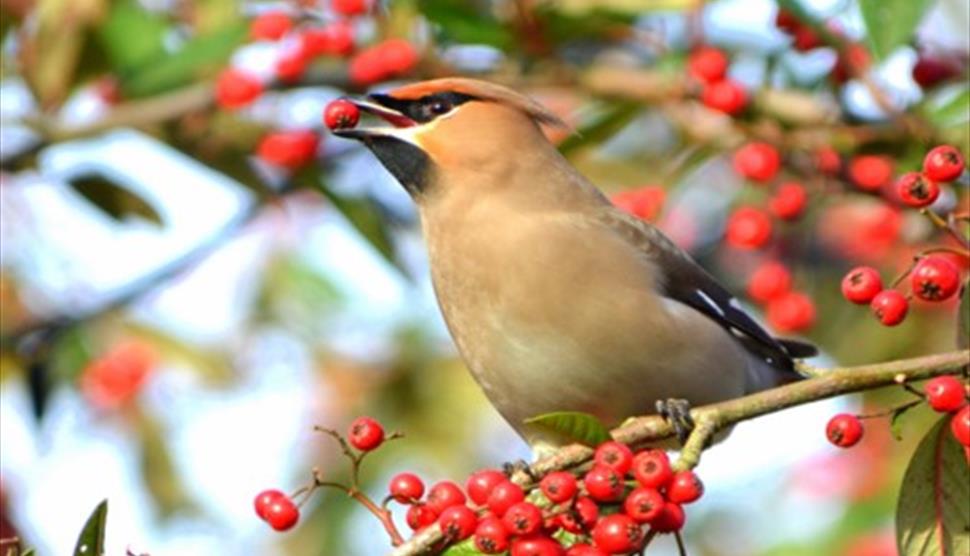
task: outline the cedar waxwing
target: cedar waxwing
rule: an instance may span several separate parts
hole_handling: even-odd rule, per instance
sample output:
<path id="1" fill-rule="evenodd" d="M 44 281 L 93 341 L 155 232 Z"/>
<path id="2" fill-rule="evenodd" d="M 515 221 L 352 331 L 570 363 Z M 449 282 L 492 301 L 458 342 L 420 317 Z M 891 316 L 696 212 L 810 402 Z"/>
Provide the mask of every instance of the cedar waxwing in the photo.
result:
<path id="1" fill-rule="evenodd" d="M 565 441 L 523 420 L 556 410 L 592 413 L 611 426 L 626 418 L 654 412 L 657 400 L 682 399 L 697 406 L 734 398 L 796 379 L 792 358 L 814 355 L 814 348 L 806 344 L 775 339 L 743 311 L 728 291 L 656 228 L 615 208 L 600 191 L 571 166 L 543 134 L 540 125 L 564 126 L 560 119 L 533 100 L 506 87 L 467 78 L 447 78 L 416 83 L 352 103 L 384 119 L 390 126 L 339 130 L 335 134 L 363 142 L 404 187 L 418 206 L 437 300 L 461 356 L 493 405 L 534 449 L 544 450 Z"/>

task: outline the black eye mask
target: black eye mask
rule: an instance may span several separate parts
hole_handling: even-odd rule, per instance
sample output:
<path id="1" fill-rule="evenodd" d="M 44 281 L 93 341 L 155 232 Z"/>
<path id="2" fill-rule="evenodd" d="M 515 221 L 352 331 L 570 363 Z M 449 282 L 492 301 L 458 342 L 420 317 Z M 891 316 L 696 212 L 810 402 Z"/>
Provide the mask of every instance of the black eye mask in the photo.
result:
<path id="1" fill-rule="evenodd" d="M 368 95 L 371 100 L 400 113 L 417 123 L 424 123 L 429 122 L 439 116 L 450 112 L 453 108 L 470 100 L 475 100 L 472 96 L 460 93 L 450 92 L 443 92 L 425 96 L 415 100 L 406 100 L 398 99 L 386 94 L 374 94 Z"/>

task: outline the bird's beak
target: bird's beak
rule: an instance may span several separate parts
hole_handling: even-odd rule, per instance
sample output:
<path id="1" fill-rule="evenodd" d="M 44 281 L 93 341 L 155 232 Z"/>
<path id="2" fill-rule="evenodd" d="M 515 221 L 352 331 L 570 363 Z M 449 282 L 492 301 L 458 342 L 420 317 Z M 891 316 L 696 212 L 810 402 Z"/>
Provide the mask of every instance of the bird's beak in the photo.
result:
<path id="1" fill-rule="evenodd" d="M 402 102 L 388 95 L 380 94 L 370 94 L 364 99 L 346 99 L 364 112 L 377 116 L 391 125 L 387 126 L 361 127 L 333 130 L 334 135 L 349 139 L 362 140 L 379 136 L 401 137 L 400 130 L 413 127 L 419 124 L 400 111 Z"/>

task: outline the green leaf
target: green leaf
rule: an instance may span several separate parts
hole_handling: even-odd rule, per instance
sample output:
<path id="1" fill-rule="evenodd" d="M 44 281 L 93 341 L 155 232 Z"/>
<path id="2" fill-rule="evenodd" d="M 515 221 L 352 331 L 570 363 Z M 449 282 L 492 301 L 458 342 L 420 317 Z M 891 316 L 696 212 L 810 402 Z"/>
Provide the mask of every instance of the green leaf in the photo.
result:
<path id="1" fill-rule="evenodd" d="M 212 74 L 224 65 L 231 55 L 247 36 L 248 28 L 245 22 L 239 21 L 207 34 L 195 37 L 186 43 L 181 49 L 134 73 L 122 81 L 122 88 L 126 95 L 133 97 L 147 96 L 175 88 L 188 83 L 200 77 Z"/>
<path id="2" fill-rule="evenodd" d="M 957 335 L 957 347 L 964 349 L 970 347 L 970 279 L 963 284 L 961 298 L 958 312 Z"/>
<path id="3" fill-rule="evenodd" d="M 99 556 L 104 554 L 104 541 L 108 506 L 106 499 L 99 503 L 90 516 L 84 526 L 78 538 L 74 551 L 74 556 Z"/>
<path id="4" fill-rule="evenodd" d="M 943 91 L 941 95 L 936 96 L 933 100 L 925 104 L 923 109 L 926 115 L 934 125 L 943 128 L 959 126 L 966 126 L 970 119 L 970 88 L 965 87 L 955 92 L 951 89 Z"/>
<path id="5" fill-rule="evenodd" d="M 483 556 L 482 552 L 478 551 L 474 544 L 472 539 L 468 539 L 460 543 L 451 546 L 442 553 L 442 556 Z"/>
<path id="6" fill-rule="evenodd" d="M 164 39 L 170 25 L 165 19 L 144 9 L 134 0 L 121 0 L 113 3 L 108 17 L 98 30 L 98 37 L 106 54 L 118 72 L 130 71 L 165 56 Z"/>
<path id="7" fill-rule="evenodd" d="M 877 58 L 885 58 L 895 49 L 909 40 L 931 4 L 933 0 L 859 0 L 860 9 L 867 28 L 869 42 Z"/>
<path id="8" fill-rule="evenodd" d="M 565 155 L 583 147 L 601 142 L 612 136 L 629 123 L 643 109 L 641 104 L 627 102 L 619 102 L 610 106 L 580 128 L 572 135 L 563 141 L 559 146 L 559 150 Z"/>
<path id="9" fill-rule="evenodd" d="M 525 424 L 536 425 L 564 436 L 574 441 L 590 446 L 594 446 L 611 439 L 608 428 L 593 415 L 581 412 L 564 411 L 544 414 L 524 420 Z"/>
<path id="10" fill-rule="evenodd" d="M 901 556 L 953 556 L 970 554 L 970 537 L 965 529 L 970 522 L 970 473 L 963 447 L 956 441 L 950 430 L 950 415 L 942 416 L 920 443 L 910 462 L 903 479 L 896 514 L 896 533 L 898 550 Z"/>

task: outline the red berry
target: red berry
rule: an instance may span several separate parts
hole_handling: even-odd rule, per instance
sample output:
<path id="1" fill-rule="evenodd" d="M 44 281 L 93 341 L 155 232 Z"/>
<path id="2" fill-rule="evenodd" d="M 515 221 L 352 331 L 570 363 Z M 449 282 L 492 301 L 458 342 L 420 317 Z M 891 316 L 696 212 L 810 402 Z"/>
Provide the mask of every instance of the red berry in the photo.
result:
<path id="1" fill-rule="evenodd" d="M 793 37 L 794 38 L 793 45 L 796 50 L 803 52 L 810 50 L 823 45 L 823 42 L 813 29 L 807 26 L 801 26 L 794 32 Z"/>
<path id="2" fill-rule="evenodd" d="M 603 465 L 613 469 L 622 476 L 628 472 L 632 464 L 633 456 L 632 450 L 626 445 L 622 443 L 614 441 L 608 441 L 599 445 L 594 452 L 594 464 Z"/>
<path id="3" fill-rule="evenodd" d="M 660 514 L 665 503 L 663 496 L 657 490 L 652 488 L 638 487 L 631 492 L 626 498 L 623 506 L 624 512 L 636 521 L 640 523 L 644 523 L 652 521 Z"/>
<path id="4" fill-rule="evenodd" d="M 593 499 L 586 497 L 577 498 L 574 508 L 581 524 L 587 528 L 592 527 L 598 519 L 599 515 L 599 507 Z"/>
<path id="5" fill-rule="evenodd" d="M 523 501 L 511 506 L 504 514 L 502 518 L 503 525 L 510 534 L 518 536 L 527 536 L 538 531 L 543 522 L 543 518 L 541 510 L 532 503 Z"/>
<path id="6" fill-rule="evenodd" d="M 589 496 L 595 500 L 603 502 L 611 502 L 619 500 L 623 494 L 625 486 L 623 481 L 623 477 L 613 469 L 609 467 L 601 465 L 596 465 L 590 471 L 586 473 L 583 479 L 584 484 Z"/>
<path id="7" fill-rule="evenodd" d="M 946 413 L 954 412 L 963 407 L 966 403 L 966 390 L 962 382 L 954 376 L 946 375 L 933 378 L 927 382 L 924 388 L 927 401 L 932 408 L 937 412 Z"/>
<path id="8" fill-rule="evenodd" d="M 820 147 L 815 154 L 815 163 L 818 170 L 824 174 L 831 175 L 835 175 L 841 170 L 841 159 L 839 153 L 830 147 Z"/>
<path id="9" fill-rule="evenodd" d="M 888 289 L 880 292 L 871 300 L 870 307 L 873 313 L 880 322 L 887 326 L 895 326 L 902 322 L 905 318 L 908 311 L 908 301 L 899 291 L 892 289 Z"/>
<path id="10" fill-rule="evenodd" d="M 721 80 L 725 77 L 728 66 L 728 59 L 724 52 L 716 48 L 710 47 L 702 47 L 693 51 L 688 58 L 687 67 L 689 74 L 701 81 L 707 83 L 713 83 Z"/>
<path id="11" fill-rule="evenodd" d="M 299 510 L 288 496 L 285 495 L 274 498 L 264 510 L 264 518 L 275 531 L 285 531 L 293 527 L 299 521 Z"/>
<path id="12" fill-rule="evenodd" d="M 425 490 L 425 485 L 419 477 L 412 473 L 403 472 L 396 475 L 390 480 L 389 491 L 392 497 L 397 501 L 405 504 L 414 503 L 420 499 L 423 495 Z"/>
<path id="13" fill-rule="evenodd" d="M 275 67 L 275 75 L 280 81 L 288 83 L 293 83 L 302 78 L 307 66 L 307 59 L 301 50 L 297 49 L 292 51 L 282 54 L 277 61 Z"/>
<path id="14" fill-rule="evenodd" d="M 798 218 L 803 212 L 807 202 L 807 194 L 804 188 L 801 184 L 794 182 L 780 184 L 773 197 L 769 201 L 768 207 L 773 214 L 779 218 L 787 220 L 792 220 Z"/>
<path id="15" fill-rule="evenodd" d="M 348 439 L 351 445 L 361 451 L 370 451 L 375 449 L 383 443 L 385 435 L 384 430 L 380 423 L 374 419 L 369 417 L 359 417 L 352 422 L 349 428 L 348 435 Z"/>
<path id="16" fill-rule="evenodd" d="M 780 167 L 781 159 L 777 149 L 769 144 L 761 142 L 751 142 L 738 149 L 733 156 L 733 166 L 738 174 L 749 179 L 760 182 L 767 182 L 775 177 Z"/>
<path id="17" fill-rule="evenodd" d="M 540 535 L 517 539 L 513 542 L 510 556 L 562 556 L 565 552 L 562 546 L 556 541 L 546 536 Z"/>
<path id="18" fill-rule="evenodd" d="M 716 82 L 707 84 L 704 88 L 701 95 L 701 100 L 706 106 L 730 115 L 735 115 L 742 111 L 747 102 L 747 94 L 742 86 L 737 82 L 730 79 L 724 79 Z"/>
<path id="19" fill-rule="evenodd" d="M 960 444 L 970 448 L 970 406 L 965 406 L 951 418 L 951 432 Z"/>
<path id="20" fill-rule="evenodd" d="M 562 471 L 558 471 L 545 476 L 540 483 L 540 488 L 543 493 L 549 500 L 555 504 L 559 504 L 567 501 L 573 498 L 578 490 L 578 485 L 575 476 L 568 472 Z"/>
<path id="21" fill-rule="evenodd" d="M 336 21 L 325 26 L 306 29 L 301 36 L 301 47 L 306 56 L 313 57 L 324 55 L 341 56 L 349 54 L 354 49 L 354 29 L 347 21 Z"/>
<path id="22" fill-rule="evenodd" d="M 812 327 L 815 321 L 816 315 L 815 305 L 809 296 L 800 292 L 790 292 L 769 302 L 767 309 L 767 319 L 776 330 L 787 332 L 803 331 Z"/>
<path id="23" fill-rule="evenodd" d="M 305 165 L 314 159 L 319 145 L 319 136 L 311 131 L 291 131 L 271 133 L 265 136 L 257 147 L 257 156 L 267 163 L 285 168 L 294 169 Z"/>
<path id="24" fill-rule="evenodd" d="M 233 109 L 242 107 L 249 104 L 261 95 L 263 91 L 263 86 L 259 79 L 252 75 L 242 71 L 233 69 L 227 69 L 222 72 L 217 79 L 215 91 L 215 98 L 218 105 L 226 109 Z"/>
<path id="25" fill-rule="evenodd" d="M 668 502 L 664 505 L 660 514 L 651 524 L 652 529 L 661 533 L 670 533 L 680 530 L 684 525 L 686 521 L 686 515 L 681 505 L 672 502 Z"/>
<path id="26" fill-rule="evenodd" d="M 838 53 L 836 61 L 832 69 L 831 76 L 836 83 L 844 83 L 850 78 L 863 73 L 868 67 L 871 61 L 869 53 L 862 45 L 856 44 L 850 44 Z"/>
<path id="27" fill-rule="evenodd" d="M 688 504 L 695 501 L 701 497 L 704 492 L 704 488 L 703 484 L 697 475 L 691 471 L 676 472 L 667 487 L 666 495 L 668 501 L 680 504 Z"/>
<path id="28" fill-rule="evenodd" d="M 925 89 L 930 88 L 942 82 L 959 75 L 960 71 L 958 66 L 946 60 L 932 58 L 924 56 L 920 56 L 917 61 L 912 70 L 912 76 L 915 82 Z"/>
<path id="29" fill-rule="evenodd" d="M 283 37 L 293 27 L 293 22 L 289 15 L 285 13 L 277 11 L 262 13 L 254 19 L 250 25 L 250 37 L 254 40 L 269 40 L 274 41 Z"/>
<path id="30" fill-rule="evenodd" d="M 883 290 L 883 286 L 879 272 L 875 268 L 864 266 L 860 266 L 852 269 L 846 274 L 841 283 L 841 292 L 845 299 L 855 304 L 869 304 L 877 294 Z"/>
<path id="31" fill-rule="evenodd" d="M 664 204 L 666 193 L 664 188 L 660 186 L 652 186 L 648 185 L 636 189 L 624 191 L 614 194 L 611 198 L 612 202 L 619 208 L 641 219 L 650 220 L 657 216 L 660 212 Z"/>
<path id="32" fill-rule="evenodd" d="M 409 527 L 414 531 L 418 531 L 432 524 L 437 520 L 438 514 L 432 509 L 425 504 L 419 503 L 410 506 L 406 513 L 406 521 Z"/>
<path id="33" fill-rule="evenodd" d="M 350 101 L 345 99 L 338 99 L 329 103 L 326 107 L 324 111 L 323 119 L 326 126 L 331 129 L 338 129 L 351 128 L 357 125 L 360 114 L 358 107 Z"/>
<path id="34" fill-rule="evenodd" d="M 426 502 L 429 507 L 440 515 L 445 509 L 454 506 L 463 505 L 467 502 L 465 495 L 457 484 L 451 481 L 443 480 L 433 485 L 428 493 L 428 497 Z"/>
<path id="35" fill-rule="evenodd" d="M 917 172 L 907 172 L 898 179 L 895 186 L 897 194 L 902 201 L 909 206 L 919 208 L 930 205 L 939 197 L 940 191 L 940 187 L 936 182 Z"/>
<path id="36" fill-rule="evenodd" d="M 635 479 L 644 487 L 658 489 L 664 487 L 673 475 L 669 459 L 666 453 L 660 450 L 648 450 L 637 453 L 634 458 L 632 469 L 632 473 Z"/>
<path id="37" fill-rule="evenodd" d="M 476 513 L 471 509 L 463 505 L 449 506 L 441 512 L 438 521 L 439 527 L 446 538 L 452 541 L 461 541 L 471 536 L 475 530 L 478 520 Z"/>
<path id="38" fill-rule="evenodd" d="M 792 275 L 786 266 L 780 262 L 770 261 L 762 264 L 753 272 L 749 280 L 747 288 L 748 295 L 754 300 L 762 303 L 766 303 L 789 292 L 792 284 Z"/>
<path id="39" fill-rule="evenodd" d="M 567 550 L 565 556 L 608 556 L 606 552 L 596 547 L 583 543 L 574 545 Z"/>
<path id="40" fill-rule="evenodd" d="M 498 517 L 502 517 L 509 508 L 525 499 L 524 492 L 520 486 L 507 480 L 494 487 L 488 497 L 486 504 L 489 509 Z"/>
<path id="41" fill-rule="evenodd" d="M 802 27 L 801 22 L 790 12 L 784 9 L 779 8 L 775 20 L 775 25 L 781 30 L 787 33 L 792 34 L 798 29 Z"/>
<path id="42" fill-rule="evenodd" d="M 259 493 L 254 500 L 254 508 L 256 513 L 261 519 L 266 520 L 267 518 L 267 512 L 273 502 L 279 498 L 285 498 L 286 494 L 279 490 L 273 489 L 265 490 Z"/>
<path id="43" fill-rule="evenodd" d="M 474 533 L 474 544 L 479 551 L 485 554 L 497 554 L 505 552 L 509 547 L 509 534 L 503 524 L 501 519 L 493 516 L 484 518 L 480 521 Z"/>
<path id="44" fill-rule="evenodd" d="M 928 256 L 919 261 L 910 276 L 912 292 L 916 297 L 928 301 L 940 301 L 950 298 L 960 289 L 960 273 L 957 267 L 947 259 L 941 256 Z"/>
<path id="45" fill-rule="evenodd" d="M 80 383 L 81 392 L 89 403 L 102 410 L 111 410 L 116 409 L 134 400 L 148 379 L 157 359 L 157 354 L 151 346 L 138 340 L 125 340 L 113 346 L 105 353 L 88 363 L 82 371 Z"/>
<path id="46" fill-rule="evenodd" d="M 756 249 L 765 245 L 772 236 L 772 225 L 770 217 L 762 210 L 748 206 L 744 206 L 737 209 L 729 216 L 725 231 L 725 240 L 731 246 L 742 249 Z"/>
<path id="47" fill-rule="evenodd" d="M 861 155 L 853 158 L 850 162 L 848 171 L 850 179 L 861 189 L 868 191 L 874 191 L 878 190 L 891 181 L 893 172 L 893 163 L 888 157 L 876 155 Z"/>
<path id="48" fill-rule="evenodd" d="M 856 416 L 850 414 L 842 413 L 836 415 L 829 420 L 826 429 L 826 435 L 828 439 L 833 445 L 844 448 L 848 448 L 858 443 L 863 434 L 863 428 L 861 422 Z"/>
<path id="49" fill-rule="evenodd" d="M 486 469 L 477 471 L 471 475 L 466 482 L 465 489 L 470 499 L 477 505 L 485 505 L 492 490 L 495 486 L 508 480 L 506 476 L 503 472 L 492 469 Z"/>
<path id="50" fill-rule="evenodd" d="M 630 517 L 624 514 L 612 514 L 601 519 L 593 529 L 592 536 L 595 546 L 610 554 L 626 554 L 637 548 L 643 537 L 643 532 L 640 525 Z"/>
<path id="51" fill-rule="evenodd" d="M 930 180 L 945 182 L 957 179 L 963 172 L 965 165 L 964 159 L 960 152 L 955 147 L 948 145 L 942 145 L 934 148 L 928 152 L 923 161 L 923 171 Z"/>
<path id="52" fill-rule="evenodd" d="M 413 45 L 403 39 L 390 39 L 361 51 L 350 60 L 348 70 L 351 81 L 361 86 L 375 83 L 391 77 L 403 75 L 411 71 L 417 63 L 419 56 Z"/>
<path id="53" fill-rule="evenodd" d="M 346 16 L 352 16 L 364 14 L 368 11 L 369 3 L 367 0 L 331 0 L 331 8 L 335 13 Z"/>

